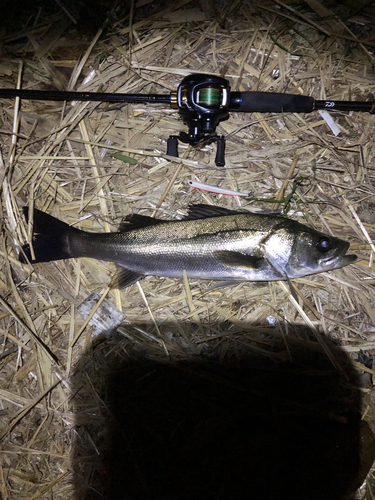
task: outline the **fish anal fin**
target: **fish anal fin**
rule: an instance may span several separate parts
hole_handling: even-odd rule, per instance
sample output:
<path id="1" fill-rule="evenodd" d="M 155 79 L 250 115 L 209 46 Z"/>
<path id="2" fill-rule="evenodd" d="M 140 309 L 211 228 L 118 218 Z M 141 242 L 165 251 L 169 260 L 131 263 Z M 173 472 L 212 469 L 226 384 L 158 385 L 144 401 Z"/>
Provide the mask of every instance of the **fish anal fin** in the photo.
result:
<path id="1" fill-rule="evenodd" d="M 205 291 L 206 292 L 210 292 L 219 288 L 232 286 L 237 285 L 238 285 L 242 282 L 238 280 L 223 280 L 215 282 L 208 287 Z"/>
<path id="2" fill-rule="evenodd" d="M 255 256 L 243 254 L 239 252 L 222 250 L 213 253 L 216 260 L 222 264 L 231 267 L 239 267 L 249 269 L 259 269 L 265 263 L 265 259 L 262 257 Z"/>
<path id="3" fill-rule="evenodd" d="M 128 269 L 123 267 L 118 267 L 116 272 L 111 281 L 110 286 L 112 288 L 124 289 L 135 283 L 144 277 L 144 275 Z"/>

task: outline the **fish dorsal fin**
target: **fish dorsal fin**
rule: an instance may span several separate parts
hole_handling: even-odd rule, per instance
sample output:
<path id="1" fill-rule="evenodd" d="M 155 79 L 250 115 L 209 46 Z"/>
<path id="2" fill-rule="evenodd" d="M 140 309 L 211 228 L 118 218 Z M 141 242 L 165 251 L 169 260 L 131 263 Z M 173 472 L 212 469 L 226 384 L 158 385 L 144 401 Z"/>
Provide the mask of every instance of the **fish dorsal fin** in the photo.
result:
<path id="1" fill-rule="evenodd" d="M 125 217 L 120 224 L 119 228 L 119 232 L 127 232 L 131 230 L 152 226 L 167 222 L 160 219 L 155 219 L 155 218 L 138 214 L 132 214 Z"/>
<path id="2" fill-rule="evenodd" d="M 236 267 L 250 269 L 259 269 L 265 262 L 264 257 L 260 257 L 251 255 L 246 255 L 239 252 L 222 250 L 213 252 L 213 255 L 216 260 L 222 264 L 231 267 Z"/>
<path id="3" fill-rule="evenodd" d="M 196 204 L 194 205 L 189 205 L 188 210 L 188 215 L 184 216 L 181 220 L 195 220 L 213 217 L 233 215 L 243 213 L 237 211 L 228 209 L 221 207 L 213 206 L 202 204 Z M 132 230 L 156 225 L 168 222 L 164 220 L 138 214 L 132 214 L 125 217 L 120 224 L 119 228 L 119 232 L 127 232 Z"/>
<path id="4" fill-rule="evenodd" d="M 124 289 L 135 283 L 144 277 L 144 275 L 128 269 L 123 267 L 118 267 L 116 272 L 111 281 L 110 286 L 112 288 Z"/>
<path id="5" fill-rule="evenodd" d="M 189 205 L 188 210 L 188 215 L 183 218 L 183 220 L 193 220 L 206 218 L 213 217 L 233 215 L 243 213 L 233 210 L 227 209 L 222 207 L 214 206 L 203 204 L 195 204 L 193 205 Z"/>

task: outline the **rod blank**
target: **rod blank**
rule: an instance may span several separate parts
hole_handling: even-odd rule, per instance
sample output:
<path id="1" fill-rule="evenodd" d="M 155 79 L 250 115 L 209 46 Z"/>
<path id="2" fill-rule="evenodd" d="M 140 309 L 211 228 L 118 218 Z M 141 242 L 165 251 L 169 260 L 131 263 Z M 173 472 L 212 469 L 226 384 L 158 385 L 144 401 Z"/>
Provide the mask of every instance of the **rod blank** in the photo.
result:
<path id="1" fill-rule="evenodd" d="M 324 109 L 332 111 L 344 111 L 367 112 L 375 115 L 375 101 L 345 101 L 315 100 L 311 97 L 300 95 L 269 92 L 249 91 L 245 92 L 230 92 L 229 111 L 252 112 L 287 112 L 308 113 L 315 110 Z M 151 103 L 172 104 L 171 94 L 134 94 L 112 93 L 35 90 L 11 89 L 0 89 L 0 98 L 12 98 L 19 97 L 24 99 L 52 101 L 90 101 L 136 103 Z"/>
<path id="2" fill-rule="evenodd" d="M 0 89 L 0 98 L 12 98 L 19 97 L 24 99 L 54 101 L 89 101 L 112 102 L 125 102 L 130 103 L 145 102 L 170 104 L 170 95 L 148 94 L 133 94 L 111 93 L 84 92 L 56 91 L 27 90 L 19 89 Z"/>
<path id="3" fill-rule="evenodd" d="M 315 100 L 315 109 L 320 110 L 324 109 L 330 111 L 345 111 L 368 112 L 371 114 L 375 114 L 375 102 L 371 101 L 339 101 L 319 100 Z"/>

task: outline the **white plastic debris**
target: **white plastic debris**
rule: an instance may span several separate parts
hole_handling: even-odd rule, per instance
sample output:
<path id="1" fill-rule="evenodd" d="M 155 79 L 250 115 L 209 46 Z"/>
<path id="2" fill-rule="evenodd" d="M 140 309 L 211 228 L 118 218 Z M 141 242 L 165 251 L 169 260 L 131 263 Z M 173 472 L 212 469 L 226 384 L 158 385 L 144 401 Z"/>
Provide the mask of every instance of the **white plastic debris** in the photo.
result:
<path id="1" fill-rule="evenodd" d="M 89 326 L 93 326 L 92 336 L 96 337 L 100 335 L 104 335 L 108 338 L 115 329 L 123 322 L 126 317 L 113 303 L 106 299 L 104 300 L 89 322 Z M 78 307 L 77 309 L 81 316 L 86 319 L 99 301 L 101 297 L 101 295 L 95 292 L 87 297 Z"/>
<path id="2" fill-rule="evenodd" d="M 271 326 L 275 326 L 276 324 L 276 318 L 271 315 L 266 318 L 268 322 Z"/>
<path id="3" fill-rule="evenodd" d="M 324 110 L 319 110 L 319 113 L 326 122 L 329 127 L 335 136 L 339 135 L 340 133 L 340 129 L 334 120 L 330 113 Z"/>

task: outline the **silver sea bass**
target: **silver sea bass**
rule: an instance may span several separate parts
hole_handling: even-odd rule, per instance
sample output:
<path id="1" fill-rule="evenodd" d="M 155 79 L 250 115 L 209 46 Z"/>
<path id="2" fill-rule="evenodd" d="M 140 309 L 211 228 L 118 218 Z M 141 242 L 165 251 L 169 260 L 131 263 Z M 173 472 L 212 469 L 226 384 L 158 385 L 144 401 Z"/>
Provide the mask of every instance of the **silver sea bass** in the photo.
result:
<path id="1" fill-rule="evenodd" d="M 181 220 L 164 221 L 141 215 L 129 215 L 116 233 L 91 233 L 78 230 L 43 212 L 34 209 L 33 218 L 33 237 L 32 244 L 36 260 L 32 260 L 29 245 L 25 245 L 19 260 L 39 263 L 62 259 L 88 257 L 114 262 L 120 267 L 113 284 L 123 289 L 147 275 L 182 277 L 185 269 L 188 277 L 226 281 L 268 281 L 295 278 L 343 267 L 355 261 L 356 255 L 346 255 L 350 243 L 340 239 L 326 235 L 297 222 L 280 216 L 239 212 L 206 205 L 191 205 L 187 216 Z M 24 213 L 28 220 L 28 210 L 25 206 Z"/>

